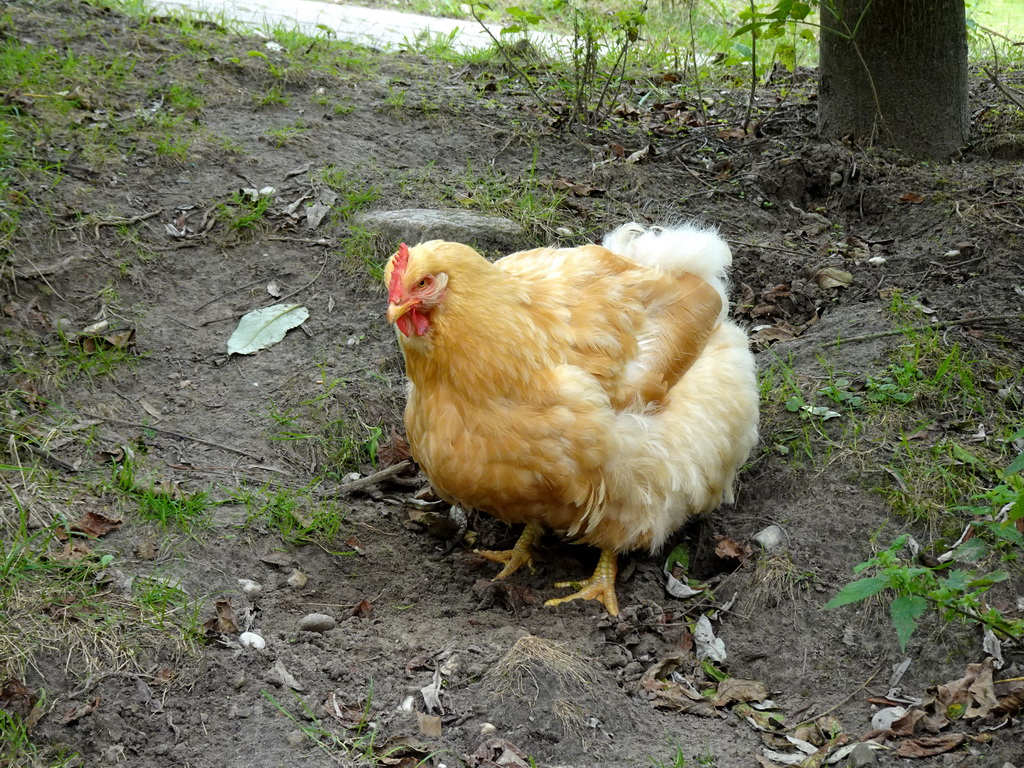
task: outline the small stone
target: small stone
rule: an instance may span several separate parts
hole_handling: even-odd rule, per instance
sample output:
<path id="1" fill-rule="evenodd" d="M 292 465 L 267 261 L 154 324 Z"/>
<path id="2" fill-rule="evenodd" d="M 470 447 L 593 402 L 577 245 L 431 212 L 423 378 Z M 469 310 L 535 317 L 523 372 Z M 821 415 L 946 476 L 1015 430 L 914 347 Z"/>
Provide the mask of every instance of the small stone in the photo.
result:
<path id="1" fill-rule="evenodd" d="M 886 263 L 887 259 L 882 256 L 874 256 L 868 259 L 868 263 L 873 266 L 880 266 Z"/>
<path id="2" fill-rule="evenodd" d="M 868 766 L 873 766 L 877 764 L 877 759 L 872 749 L 866 743 L 862 743 L 856 745 L 848 755 L 847 768 L 865 768 Z"/>
<path id="3" fill-rule="evenodd" d="M 305 631 L 323 633 L 335 628 L 337 623 L 334 617 L 325 614 L 313 613 L 305 616 L 298 621 L 298 630 Z"/>
<path id="4" fill-rule="evenodd" d="M 297 569 L 294 569 L 287 579 L 287 583 L 292 587 L 296 589 L 300 589 L 308 583 L 308 577 L 301 571 Z"/>
<path id="5" fill-rule="evenodd" d="M 486 736 L 491 735 L 497 732 L 497 728 L 493 723 L 486 722 L 481 725 L 480 730 L 480 736 Z"/>
<path id="6" fill-rule="evenodd" d="M 302 730 L 294 730 L 288 733 L 287 739 L 289 744 L 294 747 L 301 747 L 307 740 L 307 736 Z"/>
<path id="7" fill-rule="evenodd" d="M 779 525 L 772 524 L 762 530 L 752 537 L 752 541 L 768 554 L 782 547 L 788 537 L 783 529 Z"/>
<path id="8" fill-rule="evenodd" d="M 249 579 L 238 579 L 238 582 L 244 594 L 251 599 L 257 595 L 262 590 L 262 586 L 258 583 Z"/>
<path id="9" fill-rule="evenodd" d="M 239 644 L 244 648 L 260 651 L 266 648 L 266 640 L 258 634 L 250 632 L 242 632 L 239 637 Z"/>

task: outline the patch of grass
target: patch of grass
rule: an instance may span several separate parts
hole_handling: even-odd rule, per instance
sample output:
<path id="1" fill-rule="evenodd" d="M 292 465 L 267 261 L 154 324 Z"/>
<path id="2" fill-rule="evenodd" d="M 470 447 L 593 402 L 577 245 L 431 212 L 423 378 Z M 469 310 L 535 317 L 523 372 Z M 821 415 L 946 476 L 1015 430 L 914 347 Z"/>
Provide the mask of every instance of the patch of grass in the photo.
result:
<path id="1" fill-rule="evenodd" d="M 372 286 L 378 289 L 383 288 L 384 268 L 387 260 L 397 244 L 391 244 L 385 243 L 382 237 L 357 226 L 350 226 L 348 235 L 344 237 L 338 242 L 339 252 L 343 265 L 351 268 L 356 265 L 364 269 Z"/>
<path id="2" fill-rule="evenodd" d="M 313 179 L 314 183 L 319 183 L 338 194 L 338 199 L 332 207 L 332 216 L 336 216 L 341 221 L 348 221 L 356 213 L 366 208 L 380 197 L 380 189 L 362 180 L 351 171 L 331 165 L 323 168 L 314 174 Z"/>
<path id="3" fill-rule="evenodd" d="M 537 173 L 537 157 L 532 164 L 517 175 L 506 174 L 492 167 L 476 168 L 470 162 L 465 173 L 453 183 L 440 184 L 441 196 L 462 206 L 505 216 L 520 224 L 543 240 L 553 236 L 555 228 L 562 222 L 564 215 L 561 207 L 565 199 L 565 193 L 542 183 Z"/>
<path id="4" fill-rule="evenodd" d="M 357 415 L 343 411 L 339 406 L 339 392 L 347 387 L 347 381 L 331 377 L 323 370 L 319 380 L 320 393 L 310 398 L 305 398 L 292 405 L 279 406 L 273 402 L 267 415 L 274 424 L 270 439 L 289 444 L 310 460 L 326 468 L 328 475 L 338 477 L 367 463 L 375 464 L 377 447 L 383 434 L 379 424 L 366 424 Z"/>
<path id="5" fill-rule="evenodd" d="M 239 232 L 253 230 L 260 232 L 267 231 L 270 225 L 267 220 L 267 212 L 272 201 L 271 197 L 263 195 L 254 196 L 237 191 L 231 195 L 227 202 L 217 205 L 217 218 L 227 225 L 229 229 Z"/>
<path id="6" fill-rule="evenodd" d="M 242 504 L 245 511 L 245 526 L 262 525 L 278 532 L 284 542 L 295 545 L 315 544 L 329 551 L 334 551 L 335 543 L 345 519 L 345 513 L 335 502 L 318 500 L 315 495 L 316 486 L 297 489 L 264 487 L 257 490 L 243 488 L 237 489 L 231 494 L 236 502 Z M 335 554 L 350 554 L 340 552 Z"/>
<path id="7" fill-rule="evenodd" d="M 294 139 L 303 135 L 308 131 L 308 127 L 303 120 L 299 120 L 294 125 L 273 129 L 266 130 L 266 136 L 270 139 L 270 143 L 276 148 L 280 148 L 288 144 Z"/>
<path id="8" fill-rule="evenodd" d="M 115 485 L 137 503 L 137 514 L 143 519 L 159 523 L 164 529 L 173 524 L 187 532 L 197 526 L 206 526 L 213 503 L 207 492 L 185 493 L 174 484 L 160 479 L 154 474 L 141 473 L 131 461 L 127 460 L 115 468 Z"/>
<path id="9" fill-rule="evenodd" d="M 53 492 L 39 484 L 38 478 L 18 491 L 4 482 L 0 504 L 0 658 L 5 659 L 5 672 L 20 677 L 28 667 L 39 665 L 41 656 L 63 660 L 67 674 L 83 679 L 100 670 L 119 669 L 142 671 L 152 651 L 161 648 L 173 655 L 193 651 L 198 634 L 197 611 L 187 603 L 157 606 L 151 601 L 138 601 L 114 585 L 116 557 L 96 550 L 96 545 L 70 535 L 67 521 L 59 517 L 41 525 L 30 516 L 30 505 L 37 494 Z M 9 472 L 12 467 L 2 467 L 0 471 Z"/>
<path id="10" fill-rule="evenodd" d="M 286 94 L 280 85 L 275 84 L 271 86 L 264 92 L 254 96 L 255 105 L 259 108 L 265 108 L 275 106 L 286 106 L 290 103 L 290 99 Z"/>

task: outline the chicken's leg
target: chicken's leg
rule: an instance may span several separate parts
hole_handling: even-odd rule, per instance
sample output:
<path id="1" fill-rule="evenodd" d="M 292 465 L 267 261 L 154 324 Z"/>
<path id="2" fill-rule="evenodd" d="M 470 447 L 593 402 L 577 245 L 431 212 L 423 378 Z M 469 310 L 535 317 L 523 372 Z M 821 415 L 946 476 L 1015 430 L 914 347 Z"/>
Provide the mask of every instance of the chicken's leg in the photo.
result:
<path id="1" fill-rule="evenodd" d="M 504 563 L 503 569 L 497 574 L 496 579 L 503 579 L 515 572 L 524 564 L 529 565 L 532 570 L 533 556 L 533 544 L 542 533 L 542 529 L 538 526 L 527 524 L 512 550 L 473 550 L 478 554 L 487 559 L 496 562 Z"/>
<path id="2" fill-rule="evenodd" d="M 618 616 L 618 607 L 615 589 L 615 584 L 617 573 L 617 555 L 613 550 L 603 549 L 596 567 L 592 576 L 580 585 L 579 591 L 566 597 L 551 599 L 545 602 L 545 606 L 555 606 L 575 599 L 595 599 L 601 602 L 612 616 Z M 574 587 L 578 582 L 558 582 L 554 586 L 559 588 Z"/>

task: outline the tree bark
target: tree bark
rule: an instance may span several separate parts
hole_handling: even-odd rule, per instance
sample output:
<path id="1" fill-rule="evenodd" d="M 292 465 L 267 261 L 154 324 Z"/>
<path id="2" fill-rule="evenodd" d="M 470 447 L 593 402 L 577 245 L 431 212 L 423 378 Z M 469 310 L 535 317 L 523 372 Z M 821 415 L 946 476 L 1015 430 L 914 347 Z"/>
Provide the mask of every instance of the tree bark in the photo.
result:
<path id="1" fill-rule="evenodd" d="M 967 142 L 969 129 L 966 22 L 964 0 L 832 0 L 821 5 L 820 66 L 818 129 L 823 138 L 851 137 L 896 147 L 918 157 L 941 159 L 951 157 Z"/>

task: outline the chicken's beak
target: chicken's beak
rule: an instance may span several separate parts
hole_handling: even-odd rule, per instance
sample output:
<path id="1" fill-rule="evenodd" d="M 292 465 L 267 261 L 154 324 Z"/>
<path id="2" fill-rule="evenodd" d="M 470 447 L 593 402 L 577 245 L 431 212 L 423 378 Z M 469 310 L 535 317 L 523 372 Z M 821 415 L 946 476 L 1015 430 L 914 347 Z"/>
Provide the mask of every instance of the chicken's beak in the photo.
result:
<path id="1" fill-rule="evenodd" d="M 400 304 L 390 303 L 387 310 L 386 317 L 388 323 L 393 325 L 400 318 L 406 314 L 418 303 L 417 300 L 413 299 Z"/>

